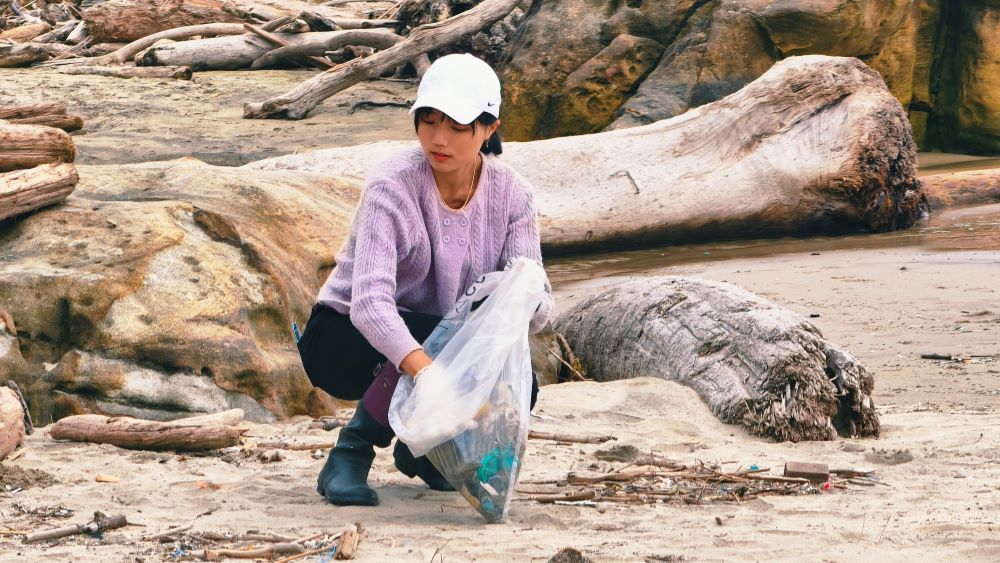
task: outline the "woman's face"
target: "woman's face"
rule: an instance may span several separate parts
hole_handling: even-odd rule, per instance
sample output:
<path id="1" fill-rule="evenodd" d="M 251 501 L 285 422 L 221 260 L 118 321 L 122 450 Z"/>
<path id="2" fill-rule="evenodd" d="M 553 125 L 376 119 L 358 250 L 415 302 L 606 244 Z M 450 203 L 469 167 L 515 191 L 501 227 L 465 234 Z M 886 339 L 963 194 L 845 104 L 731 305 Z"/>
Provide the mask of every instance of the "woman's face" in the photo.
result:
<path id="1" fill-rule="evenodd" d="M 463 125 L 454 121 L 438 110 L 431 110 L 418 118 L 417 134 L 422 149 L 432 168 L 438 173 L 452 173 L 466 170 L 476 162 L 475 158 L 484 143 L 499 125 L 499 120 L 488 126 L 471 124 Z"/>

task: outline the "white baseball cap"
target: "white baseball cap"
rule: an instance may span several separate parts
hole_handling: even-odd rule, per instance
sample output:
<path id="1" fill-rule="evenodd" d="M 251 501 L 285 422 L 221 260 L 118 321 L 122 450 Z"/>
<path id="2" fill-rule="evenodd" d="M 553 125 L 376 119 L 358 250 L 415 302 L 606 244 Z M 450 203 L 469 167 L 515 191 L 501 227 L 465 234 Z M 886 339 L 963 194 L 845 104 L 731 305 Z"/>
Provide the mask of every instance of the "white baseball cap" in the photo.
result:
<path id="1" fill-rule="evenodd" d="M 452 54 L 436 59 L 425 73 L 418 87 L 417 98 L 410 110 L 410 114 L 421 108 L 427 107 L 439 110 L 460 124 L 469 124 L 484 112 L 499 118 L 501 95 L 501 87 L 497 75 L 487 63 L 470 54 Z"/>

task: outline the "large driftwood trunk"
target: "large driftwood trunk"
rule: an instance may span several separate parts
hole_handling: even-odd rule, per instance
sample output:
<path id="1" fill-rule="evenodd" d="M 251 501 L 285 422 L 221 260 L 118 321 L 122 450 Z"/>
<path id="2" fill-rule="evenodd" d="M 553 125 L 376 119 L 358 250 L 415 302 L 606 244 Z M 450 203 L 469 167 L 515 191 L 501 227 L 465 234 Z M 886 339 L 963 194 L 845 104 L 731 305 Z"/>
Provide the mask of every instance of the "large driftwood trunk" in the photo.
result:
<path id="1" fill-rule="evenodd" d="M 743 426 L 754 434 L 779 440 L 829 440 L 838 436 L 878 436 L 880 426 L 871 396 L 874 378 L 853 356 L 823 339 L 820 330 L 803 318 L 735 286 L 693 278 L 653 277 L 623 282 L 587 298 L 559 316 L 553 327 L 565 335 L 590 377 L 603 381 L 649 376 L 671 380 L 692 387 L 722 421 Z"/>
<path id="2" fill-rule="evenodd" d="M 0 221 L 61 202 L 75 189 L 79 179 L 75 166 L 70 163 L 50 163 L 40 165 L 29 169 L 0 173 Z"/>
<path id="3" fill-rule="evenodd" d="M 91 414 L 70 416 L 59 420 L 51 427 L 50 434 L 53 439 L 95 443 L 106 443 L 130 449 L 194 451 L 230 447 L 238 444 L 243 431 L 233 425 L 243 421 L 242 410 L 235 409 L 221 413 L 168 422 L 162 422 L 136 419 L 128 417 L 111 417 Z"/>
<path id="4" fill-rule="evenodd" d="M 29 168 L 46 163 L 72 162 L 75 158 L 75 147 L 71 137 L 65 132 L 55 128 L 36 125 L 28 125 L 12 124 L 0 119 L 0 172 Z"/>
<path id="5" fill-rule="evenodd" d="M 879 231 L 908 227 L 928 211 L 916 175 L 916 151 L 904 110 L 889 92 L 880 76 L 855 58 L 809 56 L 786 58 L 741 91 L 677 117 L 641 127 L 595 134 L 504 145 L 503 159 L 534 185 L 544 251 L 548 255 L 629 246 L 633 247 L 710 240 L 868 230 Z M 377 162 L 414 143 L 382 142 L 279 157 L 246 165 L 263 170 L 289 169 L 361 177 Z"/>
<path id="6" fill-rule="evenodd" d="M 325 99 L 364 80 L 372 80 L 414 58 L 447 45 L 463 36 L 475 33 L 503 18 L 519 4 L 521 0 L 486 0 L 475 7 L 441 22 L 421 26 L 411 31 L 406 40 L 366 58 L 352 61 L 344 67 L 331 69 L 306 81 L 287 93 L 260 103 L 244 103 L 244 118 L 279 118 L 300 119 Z"/>
<path id="7" fill-rule="evenodd" d="M 108 0 L 85 10 L 84 18 L 90 34 L 96 42 L 129 42 L 162 31 L 174 28 L 205 23 L 222 23 L 243 21 L 221 0 Z"/>
<path id="8" fill-rule="evenodd" d="M 274 48 L 269 42 L 253 34 L 238 35 L 180 42 L 154 47 L 146 51 L 137 63 L 141 66 L 190 66 L 194 71 L 215 70 L 233 70 L 247 68 L 258 58 Z M 274 34 L 293 45 L 308 41 L 326 41 L 340 34 L 350 33 L 343 31 L 301 34 Z"/>
<path id="9" fill-rule="evenodd" d="M 12 389 L 0 385 L 0 460 L 4 459 L 19 446 L 23 443 L 25 434 L 24 417 L 24 410 L 20 400 Z"/>

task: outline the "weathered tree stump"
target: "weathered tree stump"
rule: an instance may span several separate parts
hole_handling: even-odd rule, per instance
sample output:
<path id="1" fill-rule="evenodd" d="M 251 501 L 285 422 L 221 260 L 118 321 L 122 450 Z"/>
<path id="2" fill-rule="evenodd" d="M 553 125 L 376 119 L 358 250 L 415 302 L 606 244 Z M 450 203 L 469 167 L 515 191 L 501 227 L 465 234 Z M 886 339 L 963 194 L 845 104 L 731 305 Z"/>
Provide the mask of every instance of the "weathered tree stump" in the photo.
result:
<path id="1" fill-rule="evenodd" d="M 92 414 L 70 416 L 61 419 L 52 426 L 50 434 L 53 439 L 95 443 L 106 443 L 129 449 L 194 451 L 229 447 L 238 444 L 243 431 L 231 425 L 243 422 L 243 412 L 239 408 L 224 412 L 168 422 L 149 421 L 126 417 L 110 417 Z"/>
<path id="2" fill-rule="evenodd" d="M 838 436 L 878 436 L 880 426 L 871 395 L 875 383 L 872 374 L 847 352 L 824 340 L 819 330 L 805 319 L 732 285 L 692 278 L 658 276 L 623 282 L 587 298 L 559 316 L 553 328 L 564 334 L 591 378 L 604 381 L 650 376 L 674 381 L 694 389 L 722 421 L 744 427 L 753 434 L 778 440 L 829 440 Z"/>

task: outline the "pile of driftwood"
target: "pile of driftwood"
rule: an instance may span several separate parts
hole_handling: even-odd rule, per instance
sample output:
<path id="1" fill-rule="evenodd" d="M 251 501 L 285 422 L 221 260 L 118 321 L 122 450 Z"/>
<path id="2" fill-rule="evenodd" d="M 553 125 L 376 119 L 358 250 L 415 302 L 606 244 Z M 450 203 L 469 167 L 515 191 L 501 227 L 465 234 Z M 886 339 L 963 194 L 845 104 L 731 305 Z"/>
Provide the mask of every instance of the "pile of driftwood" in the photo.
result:
<path id="1" fill-rule="evenodd" d="M 29 0 L 26 5 L 34 4 L 37 9 L 27 10 L 19 0 L 0 0 L 0 10 L 5 10 L 6 18 L 0 21 L 0 67 L 74 64 L 63 72 L 128 77 L 191 78 L 191 69 L 141 69 L 133 65 L 190 67 L 197 70 L 252 68 L 298 65 L 327 69 L 341 62 L 393 44 L 402 38 L 384 28 L 396 28 L 401 22 L 392 19 L 330 17 L 319 7 L 314 10 L 294 10 L 312 5 L 301 2 L 287 2 L 292 8 L 276 9 L 264 3 L 239 5 L 219 0 L 174 0 L 168 3 L 149 0 L 110 0 L 85 8 L 79 7 L 78 0 L 50 3 L 43 0 Z M 173 43 L 185 39 L 192 39 L 179 46 Z"/>
<path id="2" fill-rule="evenodd" d="M 82 128 L 82 120 L 76 116 L 67 115 L 65 107 L 57 104 L 41 104 L 25 106 L 0 107 L 0 221 L 15 216 L 62 201 L 76 188 L 78 175 L 73 163 L 76 155 L 75 144 L 66 132 Z"/>
<path id="3" fill-rule="evenodd" d="M 332 17 L 328 5 L 364 0 L 330 0 L 318 6 L 295 0 L 271 4 L 264 0 L 246 0 L 238 5 L 220 0 L 109 0 L 81 9 L 74 0 L 64 0 L 60 4 L 29 0 L 37 9 L 25 10 L 21 0 L 0 0 L 6 15 L 0 35 L 0 67 L 42 65 L 59 67 L 62 72 L 124 77 L 190 78 L 192 71 L 250 69 L 301 66 L 325 71 L 278 98 L 244 105 L 244 118 L 302 118 L 323 100 L 355 84 L 394 73 L 422 74 L 430 62 L 427 55 L 483 31 L 511 14 L 522 0 L 486 0 L 464 11 L 458 11 L 459 0 L 401 0 L 379 14 L 372 10 L 367 18 Z M 401 13 L 408 19 L 389 19 Z M 429 13 L 445 18 L 437 22 Z"/>

